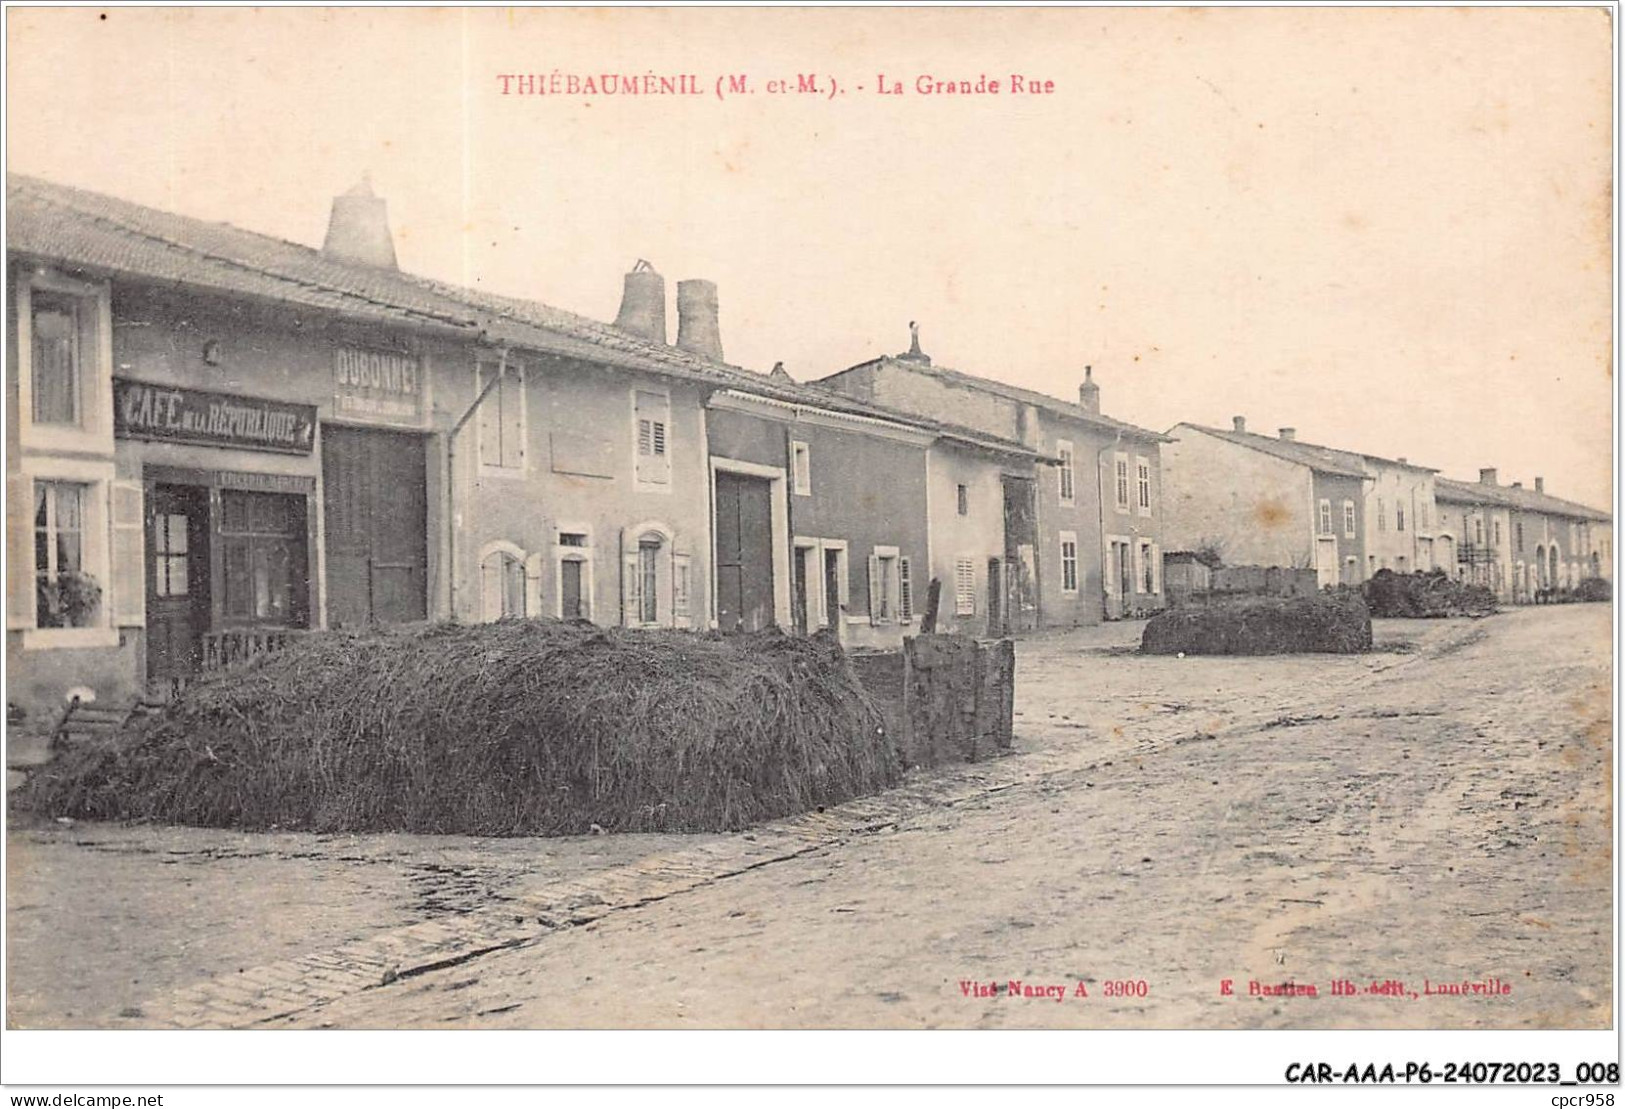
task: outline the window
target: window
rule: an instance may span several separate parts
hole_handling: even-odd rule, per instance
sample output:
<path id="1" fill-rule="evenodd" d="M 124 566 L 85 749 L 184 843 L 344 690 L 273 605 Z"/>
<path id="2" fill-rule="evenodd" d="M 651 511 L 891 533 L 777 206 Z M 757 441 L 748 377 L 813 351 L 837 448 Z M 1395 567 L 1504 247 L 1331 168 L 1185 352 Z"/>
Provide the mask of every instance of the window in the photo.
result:
<path id="1" fill-rule="evenodd" d="M 486 621 L 525 616 L 525 559 L 522 551 L 510 544 L 498 544 L 487 550 L 480 562 L 482 589 L 482 614 Z"/>
<path id="2" fill-rule="evenodd" d="M 1396 505 L 1396 532 L 1403 532 L 1405 529 L 1405 515 L 1403 505 Z"/>
<path id="3" fill-rule="evenodd" d="M 901 573 L 897 548 L 877 546 L 869 561 L 870 623 L 876 625 L 890 623 L 899 619 L 899 600 L 901 589 Z"/>
<path id="4" fill-rule="evenodd" d="M 1344 537 L 1349 538 L 1354 538 L 1356 534 L 1357 522 L 1355 503 L 1351 500 L 1345 499 L 1342 504 Z"/>
<path id="5" fill-rule="evenodd" d="M 154 520 L 154 571 L 153 592 L 156 597 L 186 596 L 189 592 L 189 516 L 185 513 L 159 513 Z"/>
<path id="6" fill-rule="evenodd" d="M 810 463 L 810 449 L 807 443 L 797 441 L 792 443 L 792 457 L 793 491 L 796 495 L 811 495 Z"/>
<path id="7" fill-rule="evenodd" d="M 75 280 L 49 270 L 20 270 L 14 283 L 18 326 L 17 367 L 18 436 L 21 447 L 111 455 L 113 451 L 111 392 L 110 299 L 107 285 Z"/>
<path id="8" fill-rule="evenodd" d="M 1494 545 L 1498 548 L 1502 545 L 1503 539 L 1503 532 L 1502 521 L 1497 518 L 1493 523 L 1493 539 Z"/>
<path id="9" fill-rule="evenodd" d="M 1074 594 L 1078 591 L 1077 541 L 1075 532 L 1064 531 L 1060 533 L 1061 585 L 1063 593 Z"/>
<path id="10" fill-rule="evenodd" d="M 306 504 L 303 496 L 231 490 L 221 490 L 219 530 L 223 591 L 221 614 L 225 622 L 298 626 L 304 623 L 304 599 L 308 573 L 305 548 Z"/>
<path id="11" fill-rule="evenodd" d="M 1118 511 L 1127 511 L 1129 507 L 1129 482 L 1128 459 L 1125 454 L 1117 454 L 1115 460 L 1115 503 Z"/>
<path id="12" fill-rule="evenodd" d="M 1518 521 L 1515 526 L 1515 534 L 1516 548 L 1519 553 L 1524 552 L 1524 526 L 1522 521 Z"/>
<path id="13" fill-rule="evenodd" d="M 1151 515 L 1151 468 L 1148 460 L 1143 457 L 1137 457 L 1136 461 L 1137 477 L 1137 499 L 1139 515 Z"/>
<path id="14" fill-rule="evenodd" d="M 669 394 L 635 389 L 634 396 L 635 448 L 636 454 L 636 481 L 640 486 L 668 489 L 670 482 L 669 432 L 670 410 Z"/>
<path id="15" fill-rule="evenodd" d="M 81 297 L 36 288 L 31 297 L 31 367 L 32 419 L 35 424 L 80 426 L 82 410 L 82 341 L 84 325 L 80 314 L 89 308 Z"/>
<path id="16" fill-rule="evenodd" d="M 560 531 L 558 535 L 558 545 L 562 547 L 579 548 L 584 548 L 589 545 L 587 532 Z"/>
<path id="17" fill-rule="evenodd" d="M 81 627 L 90 625 L 100 603 L 95 581 L 84 573 L 84 506 L 90 487 L 82 483 L 59 481 L 39 481 L 34 483 L 34 509 L 36 604 L 36 623 L 41 628 Z"/>
<path id="18" fill-rule="evenodd" d="M 1484 526 L 1482 518 L 1476 516 L 1473 520 L 1474 536 L 1474 541 L 1476 545 L 1483 546 L 1484 542 Z"/>
<path id="19" fill-rule="evenodd" d="M 959 516 L 968 516 L 968 487 L 964 484 L 958 484 L 956 492 L 957 502 L 957 512 Z"/>
<path id="20" fill-rule="evenodd" d="M 1417 511 L 1418 527 L 1425 531 L 1430 525 L 1430 512 L 1427 501 L 1423 500 L 1418 506 Z"/>
<path id="21" fill-rule="evenodd" d="M 1319 504 L 1319 513 L 1318 530 L 1321 535 L 1332 535 L 1332 518 L 1331 503 L 1329 499 L 1320 499 Z"/>
<path id="22" fill-rule="evenodd" d="M 672 596 L 676 563 L 672 553 L 673 534 L 666 526 L 649 523 L 635 529 L 635 544 L 629 536 L 622 557 L 622 622 L 629 627 L 668 625 L 672 622 Z"/>
<path id="23" fill-rule="evenodd" d="M 964 616 L 974 615 L 976 611 L 976 594 L 975 561 L 969 558 L 961 558 L 956 561 L 955 574 L 955 615 Z"/>
<path id="24" fill-rule="evenodd" d="M 1387 529 L 1387 525 L 1385 501 L 1382 497 L 1377 497 L 1377 531 L 1380 533 L 1385 533 Z"/>
<path id="25" fill-rule="evenodd" d="M 910 561 L 907 557 L 899 557 L 897 561 L 898 573 L 898 610 L 900 622 L 911 622 L 913 618 L 912 577 Z"/>
<path id="26" fill-rule="evenodd" d="M 1064 440 L 1057 440 L 1057 454 L 1060 460 L 1059 473 L 1059 502 L 1063 505 L 1071 505 L 1075 503 L 1075 463 L 1072 443 Z"/>
<path id="27" fill-rule="evenodd" d="M 481 362 L 478 367 L 477 386 L 483 394 L 478 413 L 478 444 L 479 458 L 481 469 L 520 472 L 524 467 L 525 411 L 523 368 L 513 363 Z"/>

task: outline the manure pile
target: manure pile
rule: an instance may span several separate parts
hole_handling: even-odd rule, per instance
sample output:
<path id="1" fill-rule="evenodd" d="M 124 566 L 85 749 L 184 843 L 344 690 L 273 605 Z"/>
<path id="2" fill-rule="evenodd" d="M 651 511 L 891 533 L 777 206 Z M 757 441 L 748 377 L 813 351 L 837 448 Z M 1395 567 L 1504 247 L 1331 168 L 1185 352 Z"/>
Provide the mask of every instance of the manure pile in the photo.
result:
<path id="1" fill-rule="evenodd" d="M 1370 649 L 1372 642 L 1371 615 L 1360 598 L 1352 593 L 1289 599 L 1257 599 L 1195 609 L 1171 609 L 1151 618 L 1144 629 L 1140 651 L 1147 654 L 1260 655 L 1292 653 L 1356 653 Z"/>
<path id="2" fill-rule="evenodd" d="M 1441 570 L 1400 574 L 1384 568 L 1360 585 L 1361 594 L 1374 617 L 1421 618 L 1438 618 L 1461 615 L 1474 616 L 1490 615 L 1498 611 L 1495 593 L 1488 587 L 1456 581 Z"/>
<path id="3" fill-rule="evenodd" d="M 256 830 L 389 831 L 499 835 L 585 833 L 595 824 L 608 831 L 724 831 L 873 793 L 897 783 L 901 762 L 878 709 L 861 688 L 838 644 L 824 637 L 794 638 L 775 632 L 727 637 L 675 631 L 621 630 L 532 619 L 473 626 L 433 625 L 371 633 L 315 632 L 248 666 L 196 683 L 137 731 L 100 746 L 69 751 L 31 777 L 14 800 L 47 817 L 147 821 Z"/>

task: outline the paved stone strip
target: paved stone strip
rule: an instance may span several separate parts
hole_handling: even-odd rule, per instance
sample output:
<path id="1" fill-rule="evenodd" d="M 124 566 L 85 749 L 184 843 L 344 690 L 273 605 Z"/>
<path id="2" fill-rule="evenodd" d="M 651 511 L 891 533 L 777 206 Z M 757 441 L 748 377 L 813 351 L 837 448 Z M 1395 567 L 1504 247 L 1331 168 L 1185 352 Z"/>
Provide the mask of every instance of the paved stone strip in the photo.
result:
<path id="1" fill-rule="evenodd" d="M 143 1026 L 192 1029 L 250 1027 L 284 1019 L 343 997 L 474 959 L 494 951 L 534 945 L 558 930 L 588 924 L 610 913 L 656 901 L 760 867 L 833 846 L 851 836 L 881 831 L 919 813 L 997 792 L 1029 777 L 1016 759 L 936 775 L 890 792 L 766 824 L 720 841 L 653 855 L 585 877 L 538 886 L 489 908 L 449 917 L 439 917 L 344 945 L 198 982 L 143 1006 Z"/>

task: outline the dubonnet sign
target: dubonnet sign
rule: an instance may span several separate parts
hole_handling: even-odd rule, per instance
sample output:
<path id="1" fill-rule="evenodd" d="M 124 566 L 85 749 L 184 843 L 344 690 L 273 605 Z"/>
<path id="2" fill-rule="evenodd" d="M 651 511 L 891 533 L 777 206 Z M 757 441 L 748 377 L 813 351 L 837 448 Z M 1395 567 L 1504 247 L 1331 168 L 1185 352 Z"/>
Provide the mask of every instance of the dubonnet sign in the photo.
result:
<path id="1" fill-rule="evenodd" d="M 334 350 L 334 415 L 340 418 L 416 423 L 421 421 L 423 414 L 423 382 L 419 359 L 413 355 L 341 346 Z"/>

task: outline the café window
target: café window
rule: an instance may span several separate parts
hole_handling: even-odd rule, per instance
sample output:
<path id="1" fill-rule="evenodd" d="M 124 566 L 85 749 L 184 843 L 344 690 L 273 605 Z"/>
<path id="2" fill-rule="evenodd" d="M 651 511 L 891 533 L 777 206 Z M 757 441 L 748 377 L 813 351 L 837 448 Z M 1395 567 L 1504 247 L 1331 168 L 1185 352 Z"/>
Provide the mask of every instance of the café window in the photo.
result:
<path id="1" fill-rule="evenodd" d="M 81 417 L 83 311 L 87 310 L 82 298 L 37 288 L 31 297 L 31 383 L 32 419 L 35 424 L 80 426 Z"/>
<path id="2" fill-rule="evenodd" d="M 84 568 L 85 510 L 90 487 L 82 483 L 61 481 L 36 481 L 34 485 L 34 551 L 36 626 L 42 628 L 84 627 L 92 624 L 100 603 L 100 587 Z"/>
<path id="3" fill-rule="evenodd" d="M 221 549 L 222 621 L 228 624 L 257 624 L 303 626 L 306 618 L 307 568 L 305 545 L 307 504 L 302 496 L 226 489 L 221 491 L 218 535 Z"/>

